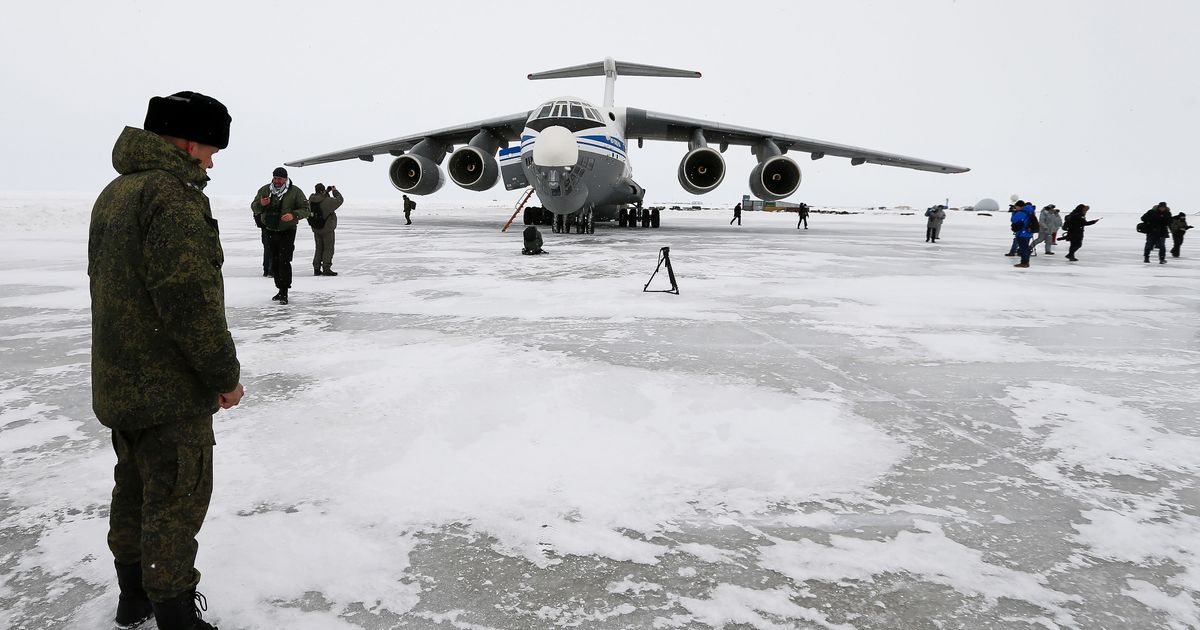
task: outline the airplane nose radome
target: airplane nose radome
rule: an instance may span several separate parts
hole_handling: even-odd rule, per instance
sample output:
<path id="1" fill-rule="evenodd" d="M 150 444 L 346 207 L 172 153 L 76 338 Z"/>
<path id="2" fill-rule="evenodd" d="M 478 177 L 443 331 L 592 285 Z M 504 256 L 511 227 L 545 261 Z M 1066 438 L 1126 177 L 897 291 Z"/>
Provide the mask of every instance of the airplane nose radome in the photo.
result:
<path id="1" fill-rule="evenodd" d="M 540 133 L 534 143 L 533 158 L 534 164 L 544 167 L 561 167 L 572 166 L 577 163 L 579 150 L 574 136 L 571 131 L 561 126 L 549 126 Z"/>

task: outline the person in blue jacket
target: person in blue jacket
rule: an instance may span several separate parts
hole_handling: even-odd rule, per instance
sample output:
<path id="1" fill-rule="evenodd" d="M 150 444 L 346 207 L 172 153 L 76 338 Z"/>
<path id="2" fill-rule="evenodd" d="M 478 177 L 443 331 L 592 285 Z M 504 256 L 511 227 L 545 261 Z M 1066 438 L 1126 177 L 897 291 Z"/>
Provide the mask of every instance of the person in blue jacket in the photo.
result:
<path id="1" fill-rule="evenodd" d="M 1011 216 L 1011 227 L 1015 236 L 1014 240 L 1021 261 L 1013 266 L 1020 268 L 1028 268 L 1031 250 L 1030 243 L 1032 232 L 1030 228 L 1035 209 L 1034 205 L 1026 203 L 1023 207 L 1018 208 Z"/>

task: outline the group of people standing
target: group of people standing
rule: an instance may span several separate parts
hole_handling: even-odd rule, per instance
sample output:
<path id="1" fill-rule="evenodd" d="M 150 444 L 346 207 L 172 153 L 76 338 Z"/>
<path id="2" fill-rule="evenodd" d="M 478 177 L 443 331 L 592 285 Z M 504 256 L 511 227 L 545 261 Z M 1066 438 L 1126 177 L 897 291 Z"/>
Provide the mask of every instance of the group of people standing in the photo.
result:
<path id="1" fill-rule="evenodd" d="M 1064 219 L 1055 204 L 1047 204 L 1038 212 L 1033 204 L 1018 199 L 1009 207 L 1012 242 L 1006 256 L 1021 258 L 1013 267 L 1028 268 L 1031 256 L 1036 256 L 1035 250 L 1038 245 L 1044 245 L 1044 255 L 1055 255 L 1054 247 L 1060 239 L 1067 241 L 1070 245 L 1065 259 L 1071 262 L 1078 262 L 1077 253 L 1083 244 L 1085 229 L 1101 219 L 1087 219 L 1090 206 L 1079 203 Z M 1142 216 L 1137 231 L 1146 235 L 1143 261 L 1149 264 L 1152 251 L 1158 249 L 1159 264 L 1166 264 L 1166 238 L 1169 234 L 1174 242 L 1170 252 L 1173 257 L 1179 257 L 1185 234 L 1192 227 L 1187 224 L 1186 214 L 1181 212 L 1173 216 L 1166 202 L 1160 202 Z M 945 217 L 946 206 L 937 205 L 926 209 L 926 242 L 937 243 Z"/>
<path id="2" fill-rule="evenodd" d="M 1077 262 L 1076 252 L 1082 247 L 1085 228 L 1096 223 L 1101 219 L 1087 220 L 1087 214 L 1091 208 L 1085 204 L 1079 204 L 1063 219 L 1055 204 L 1047 204 L 1039 214 L 1035 214 L 1035 205 L 1018 199 L 1010 208 L 1010 227 L 1014 235 L 1011 247 L 1006 256 L 1020 256 L 1020 261 L 1013 266 L 1027 269 L 1034 247 L 1044 243 L 1045 255 L 1055 255 L 1053 249 L 1059 239 L 1058 234 L 1060 229 L 1065 230 L 1065 234 L 1062 238 L 1070 243 L 1066 261 Z M 1032 238 L 1036 232 L 1037 238 Z"/>
<path id="3" fill-rule="evenodd" d="M 345 201 L 336 187 L 317 183 L 314 194 L 306 197 L 301 189 L 292 182 L 285 168 L 279 167 L 273 170 L 271 181 L 259 189 L 257 195 L 250 205 L 256 225 L 260 228 L 264 248 L 263 277 L 273 276 L 277 292 L 271 299 L 286 305 L 289 301 L 289 292 L 292 282 L 292 263 L 297 228 L 300 220 L 306 218 L 314 234 L 315 248 L 313 262 L 314 276 L 338 276 L 332 269 L 337 221 L 336 211 Z"/>
<path id="4" fill-rule="evenodd" d="M 1047 204 L 1037 216 L 1033 204 L 1018 199 L 1008 210 L 1011 214 L 1010 223 L 1014 238 L 1007 256 L 1020 256 L 1021 260 L 1014 267 L 1027 268 L 1033 248 L 1041 243 L 1045 243 L 1045 254 L 1054 255 L 1053 247 L 1060 229 L 1065 230 L 1064 240 L 1071 243 L 1065 260 L 1077 262 L 1076 254 L 1083 244 L 1085 228 L 1101 220 L 1087 218 L 1090 207 L 1081 203 L 1062 220 L 1059 216 L 1059 211 L 1054 204 Z M 1167 202 L 1161 202 L 1142 215 L 1137 231 L 1146 234 L 1143 261 L 1149 264 L 1152 251 L 1158 249 L 1158 263 L 1166 264 L 1166 236 L 1171 235 L 1173 239 L 1172 257 L 1179 257 L 1185 233 L 1190 227 L 1186 220 L 1186 214 L 1181 212 L 1173 217 Z M 1037 239 L 1029 242 L 1034 233 L 1038 235 Z"/>

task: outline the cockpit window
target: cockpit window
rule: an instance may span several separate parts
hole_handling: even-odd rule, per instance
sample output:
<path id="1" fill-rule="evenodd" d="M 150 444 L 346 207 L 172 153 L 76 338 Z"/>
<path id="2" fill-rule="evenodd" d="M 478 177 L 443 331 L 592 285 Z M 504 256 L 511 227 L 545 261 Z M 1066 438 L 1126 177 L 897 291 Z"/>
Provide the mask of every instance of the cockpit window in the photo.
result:
<path id="1" fill-rule="evenodd" d="M 530 120 L 550 118 L 569 118 L 582 119 L 597 122 L 603 122 L 603 117 L 597 109 L 587 103 L 575 101 L 554 101 L 543 104 Z"/>
<path id="2" fill-rule="evenodd" d="M 603 116 L 596 108 L 585 102 L 564 100 L 543 103 L 529 118 L 528 125 L 531 129 L 540 131 L 551 125 L 563 126 L 573 131 L 602 127 L 605 123 Z"/>

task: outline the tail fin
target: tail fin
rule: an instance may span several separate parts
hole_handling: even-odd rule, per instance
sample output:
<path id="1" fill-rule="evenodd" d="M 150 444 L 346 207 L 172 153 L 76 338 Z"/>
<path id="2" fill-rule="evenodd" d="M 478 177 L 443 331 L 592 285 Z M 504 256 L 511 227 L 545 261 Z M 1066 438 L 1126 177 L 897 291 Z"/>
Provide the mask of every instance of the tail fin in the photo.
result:
<path id="1" fill-rule="evenodd" d="M 534 80 L 594 76 L 606 76 L 604 107 L 612 107 L 615 81 L 618 75 L 633 76 L 700 78 L 701 72 L 649 65 L 617 61 L 607 58 L 603 61 L 529 74 L 527 79 Z"/>

